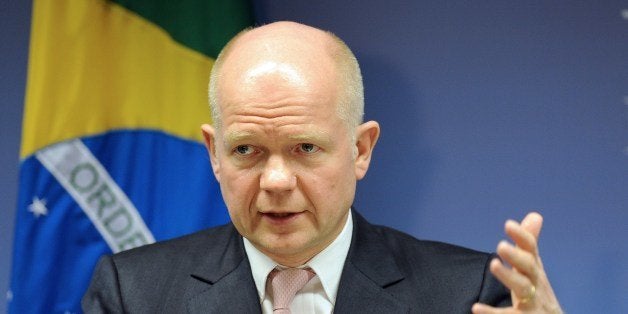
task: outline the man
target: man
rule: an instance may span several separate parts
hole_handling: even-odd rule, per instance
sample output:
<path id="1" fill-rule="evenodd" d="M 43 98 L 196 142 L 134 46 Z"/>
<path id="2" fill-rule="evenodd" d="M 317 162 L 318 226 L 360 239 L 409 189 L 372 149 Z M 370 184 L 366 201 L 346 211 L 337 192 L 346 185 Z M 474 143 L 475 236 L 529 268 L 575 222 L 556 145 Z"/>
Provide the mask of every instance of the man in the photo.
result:
<path id="1" fill-rule="evenodd" d="M 296 313 L 394 313 L 403 312 L 444 313 L 561 312 L 543 269 L 536 246 L 542 222 L 540 215 L 532 213 L 520 224 L 513 221 L 506 222 L 506 231 L 516 244 L 500 243 L 496 252 L 514 268 L 508 268 L 490 255 L 441 243 L 421 241 L 394 230 L 369 224 L 352 207 L 357 182 L 365 176 L 380 129 L 376 121 L 362 122 L 363 102 L 362 80 L 357 62 L 348 47 L 333 35 L 311 27 L 291 22 L 278 22 L 241 33 L 226 46 L 212 69 L 209 98 L 215 122 L 202 128 L 214 172 L 233 223 L 185 237 L 121 253 L 101 260 L 82 303 L 86 312 L 197 312 L 244 313 L 292 311 Z M 490 306 L 513 306 L 505 310 Z"/>

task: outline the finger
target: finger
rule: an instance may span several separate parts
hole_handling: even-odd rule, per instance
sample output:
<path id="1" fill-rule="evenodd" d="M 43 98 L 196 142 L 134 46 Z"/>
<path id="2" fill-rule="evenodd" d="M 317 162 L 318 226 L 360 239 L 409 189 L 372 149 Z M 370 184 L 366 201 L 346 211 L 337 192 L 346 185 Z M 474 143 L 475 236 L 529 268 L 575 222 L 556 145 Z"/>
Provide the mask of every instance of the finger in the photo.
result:
<path id="1" fill-rule="evenodd" d="M 506 233 L 517 245 L 528 252 L 536 254 L 537 244 L 537 238 L 530 232 L 523 228 L 520 224 L 513 220 L 508 220 L 504 226 Z"/>
<path id="2" fill-rule="evenodd" d="M 498 314 L 513 313 L 513 312 L 512 308 L 497 308 L 480 303 L 476 303 L 472 306 L 471 310 L 473 314 Z"/>
<path id="3" fill-rule="evenodd" d="M 537 242 L 542 228 L 543 222 L 543 217 L 537 212 L 531 212 L 526 215 L 526 217 L 522 220 L 521 224 L 522 228 L 533 234 L 534 236 L 537 240 Z"/>
<path id="4" fill-rule="evenodd" d="M 501 241 L 497 247 L 497 253 L 500 257 L 514 268 L 516 269 L 516 271 L 521 273 L 528 277 L 532 283 L 536 284 L 538 273 L 536 259 L 536 255 L 533 254 L 520 248 L 515 247 L 509 243 L 505 241 Z"/>
<path id="5" fill-rule="evenodd" d="M 495 258 L 490 262 L 489 268 L 492 274 L 509 289 L 514 293 L 517 298 L 524 298 L 528 296 L 529 290 L 532 285 L 533 285 L 529 278 L 522 274 L 512 269 L 505 266 L 499 259 Z"/>

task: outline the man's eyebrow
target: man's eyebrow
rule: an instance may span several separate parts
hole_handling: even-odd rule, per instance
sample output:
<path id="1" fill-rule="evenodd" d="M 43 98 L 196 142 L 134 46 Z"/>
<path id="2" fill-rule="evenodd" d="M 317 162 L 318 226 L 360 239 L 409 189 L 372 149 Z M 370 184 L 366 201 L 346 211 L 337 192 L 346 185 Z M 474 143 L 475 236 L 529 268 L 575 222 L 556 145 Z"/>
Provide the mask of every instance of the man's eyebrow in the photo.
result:
<path id="1" fill-rule="evenodd" d="M 320 131 L 309 131 L 304 133 L 292 134 L 287 136 L 288 139 L 294 141 L 307 142 L 328 143 L 332 141 L 329 133 Z M 246 131 L 232 131 L 234 132 L 229 132 L 224 135 L 224 143 L 234 143 L 246 141 L 256 138 L 258 135 L 252 132 Z"/>
<path id="2" fill-rule="evenodd" d="M 290 135 L 288 137 L 289 139 L 294 141 L 313 142 L 320 142 L 327 143 L 331 142 L 331 137 L 327 132 L 317 131 L 307 131 L 309 132 Z"/>
<path id="3" fill-rule="evenodd" d="M 227 143 L 233 143 L 242 141 L 250 139 L 255 137 L 255 136 L 252 132 L 244 131 L 235 131 L 233 132 L 229 132 L 225 134 L 224 138 L 224 142 Z"/>

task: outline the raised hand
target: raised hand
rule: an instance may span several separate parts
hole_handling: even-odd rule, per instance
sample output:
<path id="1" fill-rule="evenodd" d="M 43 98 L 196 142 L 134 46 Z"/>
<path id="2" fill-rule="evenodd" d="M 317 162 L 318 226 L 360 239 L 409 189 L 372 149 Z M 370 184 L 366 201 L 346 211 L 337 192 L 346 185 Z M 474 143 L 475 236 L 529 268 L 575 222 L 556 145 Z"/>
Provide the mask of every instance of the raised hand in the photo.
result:
<path id="1" fill-rule="evenodd" d="M 506 308 L 497 308 L 478 303 L 473 305 L 472 312 L 476 314 L 509 313 L 563 313 L 545 272 L 538 250 L 538 241 L 544 218 L 536 212 L 531 212 L 519 223 L 513 220 L 508 220 L 505 224 L 505 232 L 513 241 L 515 245 L 504 240 L 497 245 L 497 253 L 504 262 L 508 263 L 511 267 L 506 266 L 503 262 L 498 259 L 491 260 L 490 270 L 505 286 L 511 290 L 512 307 Z"/>

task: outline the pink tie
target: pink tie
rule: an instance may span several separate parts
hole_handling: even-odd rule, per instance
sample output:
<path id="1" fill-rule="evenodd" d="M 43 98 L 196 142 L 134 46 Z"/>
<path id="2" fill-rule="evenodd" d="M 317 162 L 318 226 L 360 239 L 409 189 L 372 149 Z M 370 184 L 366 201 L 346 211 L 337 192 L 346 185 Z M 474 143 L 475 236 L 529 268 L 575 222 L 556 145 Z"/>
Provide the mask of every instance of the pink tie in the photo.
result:
<path id="1" fill-rule="evenodd" d="M 287 268 L 289 269 L 280 270 L 276 269 L 270 273 L 269 278 L 271 282 L 273 294 L 273 314 L 290 314 L 290 305 L 297 292 L 303 288 L 310 279 L 314 277 L 314 272 L 310 269 Z"/>

